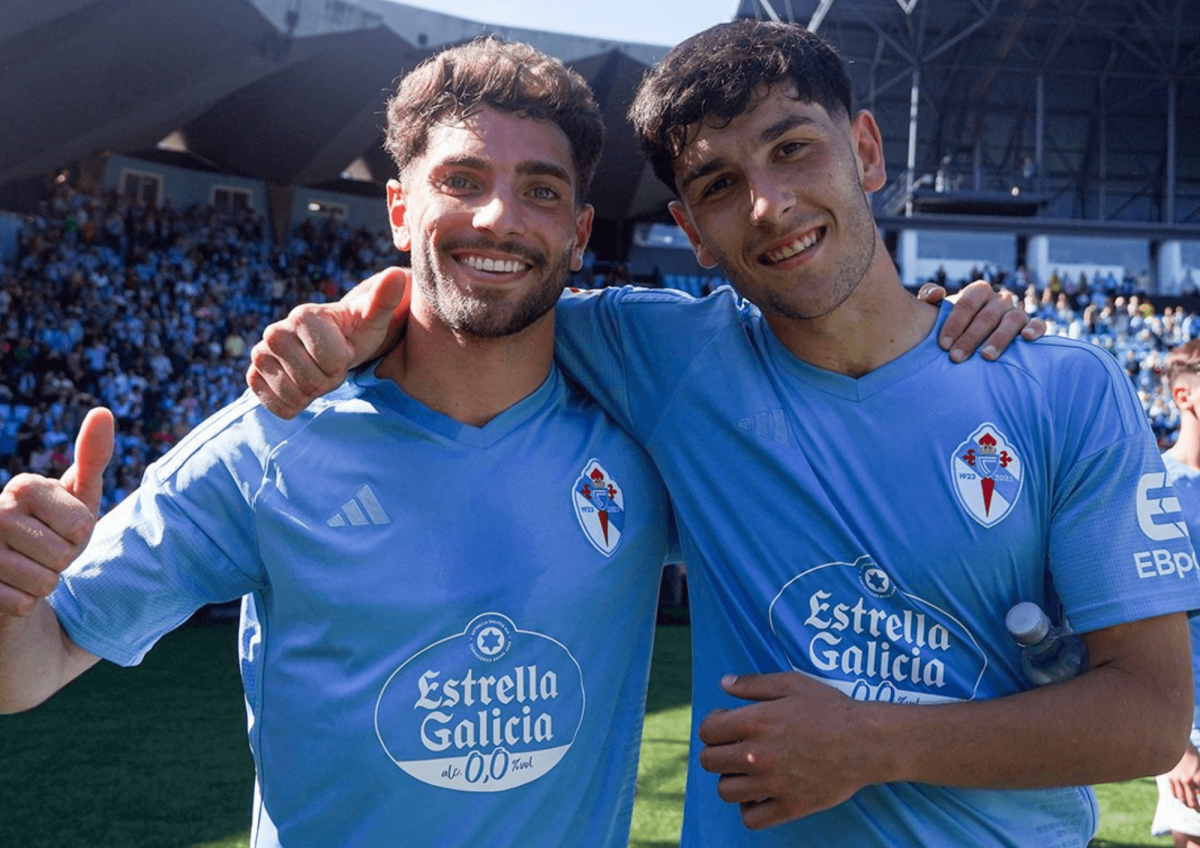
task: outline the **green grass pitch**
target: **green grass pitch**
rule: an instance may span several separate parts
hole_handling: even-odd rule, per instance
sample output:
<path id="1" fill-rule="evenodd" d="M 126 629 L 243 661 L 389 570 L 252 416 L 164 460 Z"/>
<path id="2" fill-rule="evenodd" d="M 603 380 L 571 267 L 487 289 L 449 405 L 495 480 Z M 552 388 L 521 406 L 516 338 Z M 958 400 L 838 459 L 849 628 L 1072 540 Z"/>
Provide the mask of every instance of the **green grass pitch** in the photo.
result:
<path id="1" fill-rule="evenodd" d="M 138 669 L 119 669 L 103 662 L 39 709 L 16 716 L 0 716 L 0 845 L 16 848 L 247 848 L 253 771 L 244 732 L 245 717 L 236 665 L 236 626 L 230 622 L 188 625 L 165 638 Z M 631 843 L 631 848 L 677 848 L 680 828 L 690 704 L 688 692 L 688 627 L 664 624 L 658 630 Z M 1136 848 L 1171 845 L 1170 840 L 1149 838 L 1149 823 L 1156 797 L 1153 779 L 1097 787 L 1103 818 L 1093 848 Z"/>

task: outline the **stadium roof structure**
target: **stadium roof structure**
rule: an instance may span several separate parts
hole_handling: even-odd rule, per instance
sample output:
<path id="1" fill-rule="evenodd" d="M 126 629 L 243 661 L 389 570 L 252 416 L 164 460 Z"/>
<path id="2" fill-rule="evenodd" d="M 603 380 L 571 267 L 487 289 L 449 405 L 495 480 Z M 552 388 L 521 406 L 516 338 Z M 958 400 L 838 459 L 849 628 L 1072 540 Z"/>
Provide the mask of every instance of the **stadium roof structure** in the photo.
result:
<path id="1" fill-rule="evenodd" d="M 872 109 L 880 125 L 888 158 L 892 192 L 877 200 L 877 214 L 900 214 L 909 203 L 910 211 L 1023 215 L 1036 214 L 1090 221 L 1133 221 L 1200 226 L 1200 3 L 1195 0 L 740 0 L 737 17 L 798 21 L 832 41 L 848 62 L 859 107 Z"/>
<path id="2" fill-rule="evenodd" d="M 201 166 L 281 185 L 325 186 L 351 175 L 381 185 L 395 170 L 381 146 L 382 107 L 398 77 L 437 49 L 489 32 L 525 41 L 563 59 L 589 80 L 606 115 L 607 142 L 591 198 L 600 217 L 617 221 L 663 207 L 667 194 L 643 165 L 623 113 L 644 70 L 666 52 L 664 48 L 492 26 L 378 0 L 7 0 L 0 18 L 0 99 L 5 129 L 0 131 L 0 205 L 4 205 L 4 184 L 40 179 L 102 150 L 136 155 L 165 146 Z"/>
<path id="3" fill-rule="evenodd" d="M 599 220 L 663 219 L 668 193 L 644 166 L 623 116 L 639 79 L 669 48 L 494 26 L 378 0 L 7 0 L 0 21 L 0 103 L 4 104 L 4 130 L 0 131 L 0 206 L 59 169 L 105 152 L 141 155 L 168 147 L 196 165 L 284 186 L 350 185 L 348 175 L 377 190 L 393 168 L 380 146 L 382 105 L 396 78 L 434 50 L 488 32 L 527 41 L 569 63 L 589 80 L 607 117 L 607 145 L 592 193 Z M 881 215 L 957 213 L 1136 221 L 1200 229 L 1200 35 L 1199 0 L 742 0 L 737 16 L 799 20 L 830 39 L 848 60 L 860 105 L 874 110 L 884 135 L 893 186 L 876 200 Z"/>

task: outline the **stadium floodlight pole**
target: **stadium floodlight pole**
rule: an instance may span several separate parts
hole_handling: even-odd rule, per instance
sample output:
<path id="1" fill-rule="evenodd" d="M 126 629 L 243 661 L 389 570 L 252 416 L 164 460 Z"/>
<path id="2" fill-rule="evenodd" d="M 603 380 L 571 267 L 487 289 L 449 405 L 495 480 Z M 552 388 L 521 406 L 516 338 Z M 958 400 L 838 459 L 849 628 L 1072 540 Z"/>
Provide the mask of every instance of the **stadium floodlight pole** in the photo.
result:
<path id="1" fill-rule="evenodd" d="M 773 7 L 770 0 L 758 0 L 759 5 L 771 20 L 776 23 L 780 23 L 781 19 L 779 15 Z"/>
<path id="2" fill-rule="evenodd" d="M 919 64 L 914 64 L 912 71 L 912 80 L 910 92 L 910 112 L 908 148 L 907 152 L 905 217 L 912 217 L 914 206 L 913 200 L 914 184 L 914 177 L 916 165 L 919 102 L 921 69 Z"/>
<path id="3" fill-rule="evenodd" d="M 1045 126 L 1045 76 L 1042 72 L 1036 76 L 1035 129 L 1035 189 L 1040 194 L 1044 189 L 1044 148 Z"/>
<path id="4" fill-rule="evenodd" d="M 1173 77 L 1168 80 L 1167 99 L 1167 125 L 1166 176 L 1164 189 L 1165 207 L 1162 219 L 1165 223 L 1171 224 L 1175 223 L 1176 178 L 1176 114 L 1178 95 L 1178 81 Z"/>
<path id="5" fill-rule="evenodd" d="M 834 0 L 820 0 L 820 2 L 810 19 L 806 29 L 816 34 L 828 11 L 832 7 Z"/>

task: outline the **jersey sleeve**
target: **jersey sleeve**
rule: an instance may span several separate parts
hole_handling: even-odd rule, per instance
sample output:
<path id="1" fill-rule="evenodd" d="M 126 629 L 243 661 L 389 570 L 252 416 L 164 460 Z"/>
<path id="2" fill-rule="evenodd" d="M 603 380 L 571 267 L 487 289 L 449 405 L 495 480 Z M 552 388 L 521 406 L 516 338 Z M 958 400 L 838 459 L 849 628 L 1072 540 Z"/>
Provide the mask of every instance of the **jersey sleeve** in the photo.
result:
<path id="1" fill-rule="evenodd" d="M 65 573 L 49 601 L 69 637 L 80 647 L 120 665 L 136 665 L 161 636 L 183 623 L 201 606 L 236 599 L 260 587 L 262 579 L 255 539 L 254 498 L 261 485 L 269 446 L 263 439 L 264 432 L 246 412 L 253 404 L 241 400 L 202 424 L 146 472 L 141 487 L 100 521 L 84 553 Z"/>
<path id="2" fill-rule="evenodd" d="M 1129 380 L 1107 353 L 1090 348 L 1081 367 L 1060 367 L 1058 383 L 1049 388 L 1054 421 L 1062 423 L 1054 437 L 1063 447 L 1056 472 L 1049 552 L 1053 581 L 1073 628 L 1083 632 L 1148 617 L 1200 607 L 1200 577 L 1188 532 L 1156 444 Z"/>
<path id="3" fill-rule="evenodd" d="M 1052 577 L 1075 630 L 1085 631 L 1177 611 L 1190 611 L 1200 605 L 1200 582 L 1187 529 L 1177 518 L 1177 506 L 1152 442 L 1133 435 L 1076 465 L 1066 480 L 1051 528 L 1050 549 Z"/>

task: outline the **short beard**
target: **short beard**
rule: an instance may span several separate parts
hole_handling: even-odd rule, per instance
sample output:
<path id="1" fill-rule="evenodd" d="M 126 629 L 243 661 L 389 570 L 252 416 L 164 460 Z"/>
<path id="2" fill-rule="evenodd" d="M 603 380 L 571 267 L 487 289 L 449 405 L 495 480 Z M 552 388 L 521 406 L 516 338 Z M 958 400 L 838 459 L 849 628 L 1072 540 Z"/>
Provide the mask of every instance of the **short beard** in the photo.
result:
<path id="1" fill-rule="evenodd" d="M 539 267 L 544 268 L 541 284 L 514 303 L 505 303 L 509 296 L 501 291 L 468 289 L 460 290 L 451 280 L 443 278 L 433 260 L 433 249 L 427 240 L 420 252 L 424 268 L 414 267 L 414 278 L 424 297 L 445 326 L 458 334 L 483 339 L 496 339 L 516 334 L 533 324 L 555 307 L 569 279 L 572 245 L 567 248 L 553 266 L 548 266 L 546 257 L 531 255 L 528 250 L 515 250 L 502 244 L 498 248 L 521 256 L 532 261 L 531 273 L 536 273 Z"/>

